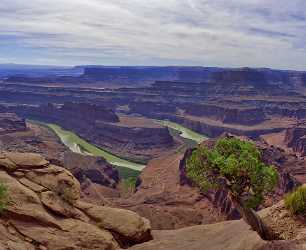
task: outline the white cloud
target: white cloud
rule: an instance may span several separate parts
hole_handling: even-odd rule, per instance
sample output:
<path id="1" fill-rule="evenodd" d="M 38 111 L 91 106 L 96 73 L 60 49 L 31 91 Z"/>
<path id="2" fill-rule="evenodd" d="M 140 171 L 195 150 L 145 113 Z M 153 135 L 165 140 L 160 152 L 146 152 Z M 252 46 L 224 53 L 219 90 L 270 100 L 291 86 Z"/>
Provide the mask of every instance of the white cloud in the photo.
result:
<path id="1" fill-rule="evenodd" d="M 232 0 L 98 0 L 0 0 L 0 47 L 1 57 L 22 62 L 28 61 L 42 61 L 42 55 L 47 62 L 54 62 L 62 64 L 84 64 L 88 63 L 132 65 L 137 64 L 169 64 L 219 66 L 247 66 L 283 68 L 306 69 L 306 12 L 306 2 L 302 0 Z M 8 41 L 17 49 L 13 51 L 5 50 Z"/>

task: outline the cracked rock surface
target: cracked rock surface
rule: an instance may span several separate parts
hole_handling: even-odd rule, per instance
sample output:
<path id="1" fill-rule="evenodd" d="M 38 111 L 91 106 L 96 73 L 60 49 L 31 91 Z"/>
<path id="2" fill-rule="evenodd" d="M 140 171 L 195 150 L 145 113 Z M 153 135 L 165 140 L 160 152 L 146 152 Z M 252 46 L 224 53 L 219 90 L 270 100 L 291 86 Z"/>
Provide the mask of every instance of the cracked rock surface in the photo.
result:
<path id="1" fill-rule="evenodd" d="M 149 221 L 133 212 L 124 210 L 98 206 L 80 201 L 80 184 L 70 172 L 63 168 L 51 164 L 38 154 L 3 152 L 0 156 L 0 180 L 8 189 L 9 198 L 5 212 L 0 217 L 0 250 L 30 250 L 39 249 L 43 250 L 84 249 L 100 249 L 110 250 L 130 247 L 135 244 L 144 242 L 151 239 L 151 230 Z"/>

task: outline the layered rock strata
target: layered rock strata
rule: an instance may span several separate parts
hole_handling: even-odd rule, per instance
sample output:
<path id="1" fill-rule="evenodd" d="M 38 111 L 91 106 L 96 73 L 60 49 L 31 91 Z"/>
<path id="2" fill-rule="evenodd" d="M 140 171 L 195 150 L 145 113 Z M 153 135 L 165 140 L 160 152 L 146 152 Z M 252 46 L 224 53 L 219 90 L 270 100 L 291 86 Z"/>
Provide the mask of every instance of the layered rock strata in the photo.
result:
<path id="1" fill-rule="evenodd" d="M 18 132 L 22 131 L 26 131 L 27 127 L 24 119 L 21 118 L 16 115 L 17 114 L 11 113 L 0 113 L 0 135 L 10 133 Z"/>

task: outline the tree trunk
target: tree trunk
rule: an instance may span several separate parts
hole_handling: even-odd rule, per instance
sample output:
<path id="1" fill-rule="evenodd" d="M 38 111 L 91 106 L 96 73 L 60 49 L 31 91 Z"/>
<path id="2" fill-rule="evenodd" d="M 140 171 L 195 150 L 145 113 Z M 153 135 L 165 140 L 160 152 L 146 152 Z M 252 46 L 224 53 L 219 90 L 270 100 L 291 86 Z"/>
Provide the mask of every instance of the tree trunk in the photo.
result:
<path id="1" fill-rule="evenodd" d="M 241 199 L 231 196 L 232 200 L 236 208 L 239 212 L 243 218 L 244 221 L 251 226 L 252 229 L 257 232 L 262 239 L 270 241 L 271 240 L 277 240 L 276 236 L 270 228 L 266 225 L 265 224 L 253 209 L 247 207 L 239 200 Z"/>

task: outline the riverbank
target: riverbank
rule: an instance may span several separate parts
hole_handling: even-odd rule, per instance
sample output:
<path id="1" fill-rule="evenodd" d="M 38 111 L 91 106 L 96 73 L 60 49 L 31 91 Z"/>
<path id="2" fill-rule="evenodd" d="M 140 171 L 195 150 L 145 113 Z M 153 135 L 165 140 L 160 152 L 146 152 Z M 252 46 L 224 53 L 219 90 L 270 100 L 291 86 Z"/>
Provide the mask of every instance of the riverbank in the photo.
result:
<path id="1" fill-rule="evenodd" d="M 109 163 L 115 166 L 118 170 L 120 175 L 123 179 L 127 179 L 133 177 L 138 177 L 141 172 L 146 166 L 144 165 L 125 160 L 106 151 L 94 145 L 89 143 L 74 133 L 66 130 L 55 124 L 46 123 L 37 121 L 31 121 L 32 123 L 36 123 L 40 125 L 44 126 L 48 128 L 60 138 L 61 142 L 73 152 L 83 154 L 85 154 L 102 157 Z"/>
<path id="2" fill-rule="evenodd" d="M 41 121 L 30 121 L 32 122 L 46 127 L 52 131 L 61 141 L 61 142 L 73 152 L 77 153 L 90 155 L 102 157 L 109 163 L 113 165 L 118 169 L 120 176 L 124 179 L 138 177 L 141 172 L 147 165 L 137 163 L 130 160 L 124 159 L 90 143 L 76 134 L 70 131 L 64 129 L 56 124 L 40 122 Z M 155 120 L 155 122 L 161 125 L 169 128 L 175 136 L 180 136 L 185 142 L 184 148 L 188 146 L 190 147 L 202 142 L 208 138 L 204 136 L 178 124 L 169 121 Z"/>
<path id="3" fill-rule="evenodd" d="M 155 122 L 163 126 L 168 127 L 168 128 L 179 132 L 179 136 L 185 139 L 187 139 L 195 142 L 198 144 L 208 139 L 209 138 L 204 135 L 200 134 L 183 126 L 173 122 L 164 120 L 155 120 Z"/>

